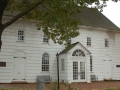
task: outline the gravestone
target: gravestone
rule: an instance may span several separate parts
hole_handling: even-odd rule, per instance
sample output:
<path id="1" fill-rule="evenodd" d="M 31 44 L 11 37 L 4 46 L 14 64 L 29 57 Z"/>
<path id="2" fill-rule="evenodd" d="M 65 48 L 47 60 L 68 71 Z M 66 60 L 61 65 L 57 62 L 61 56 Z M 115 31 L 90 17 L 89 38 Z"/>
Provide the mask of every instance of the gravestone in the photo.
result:
<path id="1" fill-rule="evenodd" d="M 38 78 L 37 81 L 37 90 L 45 90 L 45 83 L 44 79 L 42 79 Z"/>

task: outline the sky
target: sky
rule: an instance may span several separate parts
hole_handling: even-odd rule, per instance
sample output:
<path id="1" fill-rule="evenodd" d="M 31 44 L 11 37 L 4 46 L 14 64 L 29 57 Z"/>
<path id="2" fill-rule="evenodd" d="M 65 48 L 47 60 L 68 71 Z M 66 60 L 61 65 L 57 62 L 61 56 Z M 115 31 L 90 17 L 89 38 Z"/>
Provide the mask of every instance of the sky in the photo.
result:
<path id="1" fill-rule="evenodd" d="M 103 12 L 102 13 L 109 19 L 117 26 L 120 28 L 120 1 L 116 2 L 118 3 L 112 1 L 113 0 L 108 1 L 110 2 L 107 2 L 107 7 L 105 7 L 103 8 Z"/>

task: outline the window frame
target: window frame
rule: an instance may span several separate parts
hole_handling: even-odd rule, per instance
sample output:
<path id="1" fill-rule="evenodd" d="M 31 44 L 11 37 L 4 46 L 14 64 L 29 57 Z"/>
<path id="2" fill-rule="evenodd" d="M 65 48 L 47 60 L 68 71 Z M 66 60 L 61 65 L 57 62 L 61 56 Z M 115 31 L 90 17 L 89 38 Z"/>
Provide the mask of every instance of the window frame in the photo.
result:
<path id="1" fill-rule="evenodd" d="M 23 30 L 18 30 L 17 33 L 17 41 L 24 41 L 25 39 L 25 31 Z M 20 35 L 21 31 L 23 34 Z"/>
<path id="2" fill-rule="evenodd" d="M 50 66 L 49 62 L 50 64 L 49 59 L 49 54 L 47 53 L 45 53 L 42 55 L 42 63 L 41 67 L 42 65 L 41 71 L 44 72 L 49 72 L 50 70 Z M 45 54 L 48 56 L 46 57 L 44 57 Z M 47 59 L 45 58 L 48 58 L 48 62 L 47 63 Z M 43 60 L 43 58 L 44 58 L 44 59 Z"/>
<path id="3" fill-rule="evenodd" d="M 43 43 L 49 43 L 49 39 L 47 35 L 44 34 L 43 37 Z"/>
<path id="4" fill-rule="evenodd" d="M 85 52 L 80 49 L 77 49 L 73 51 L 72 56 L 73 57 L 79 57 L 77 56 L 82 57 L 86 57 Z M 78 56 L 78 54 L 79 54 L 79 55 Z"/>
<path id="5" fill-rule="evenodd" d="M 68 38 L 68 41 L 66 42 L 71 43 L 72 39 L 71 41 L 71 38 Z"/>
<path id="6" fill-rule="evenodd" d="M 91 46 L 91 37 L 87 37 L 87 46 Z"/>
<path id="7" fill-rule="evenodd" d="M 109 41 L 106 37 L 104 40 L 105 47 L 109 47 Z"/>
<path id="8" fill-rule="evenodd" d="M 65 60 L 63 59 L 61 59 L 61 71 L 65 71 Z"/>
<path id="9" fill-rule="evenodd" d="M 90 71 L 93 71 L 93 60 L 91 54 L 90 57 Z"/>

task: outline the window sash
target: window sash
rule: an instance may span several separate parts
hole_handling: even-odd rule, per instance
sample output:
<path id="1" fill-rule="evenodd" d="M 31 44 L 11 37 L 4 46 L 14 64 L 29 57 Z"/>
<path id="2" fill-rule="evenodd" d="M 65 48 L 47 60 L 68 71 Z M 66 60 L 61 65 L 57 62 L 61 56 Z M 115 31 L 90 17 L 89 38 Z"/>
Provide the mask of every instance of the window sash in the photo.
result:
<path id="1" fill-rule="evenodd" d="M 46 53 L 44 53 L 42 57 L 42 71 L 49 71 L 49 55 Z"/>
<path id="2" fill-rule="evenodd" d="M 42 71 L 49 71 L 49 65 L 46 65 L 42 64 Z"/>
<path id="3" fill-rule="evenodd" d="M 61 59 L 61 71 L 65 71 L 64 59 Z"/>
<path id="4" fill-rule="evenodd" d="M 24 39 L 24 31 L 20 30 L 18 30 L 18 41 L 23 41 Z"/>
<path id="5" fill-rule="evenodd" d="M 46 35 L 44 35 L 43 38 L 43 42 L 49 42 L 48 36 Z"/>
<path id="6" fill-rule="evenodd" d="M 92 57 L 90 55 L 90 71 L 92 71 L 92 64 L 93 66 L 92 61 Z"/>
<path id="7" fill-rule="evenodd" d="M 89 37 L 87 37 L 87 46 L 91 46 L 91 38 Z"/>
<path id="8" fill-rule="evenodd" d="M 72 53 L 72 56 L 80 56 L 85 57 L 85 54 L 82 50 L 78 49 L 76 50 Z"/>
<path id="9" fill-rule="evenodd" d="M 71 43 L 71 38 L 69 38 L 67 42 L 70 43 Z"/>
<path id="10" fill-rule="evenodd" d="M 105 47 L 108 47 L 109 46 L 108 41 L 108 39 L 105 39 Z"/>

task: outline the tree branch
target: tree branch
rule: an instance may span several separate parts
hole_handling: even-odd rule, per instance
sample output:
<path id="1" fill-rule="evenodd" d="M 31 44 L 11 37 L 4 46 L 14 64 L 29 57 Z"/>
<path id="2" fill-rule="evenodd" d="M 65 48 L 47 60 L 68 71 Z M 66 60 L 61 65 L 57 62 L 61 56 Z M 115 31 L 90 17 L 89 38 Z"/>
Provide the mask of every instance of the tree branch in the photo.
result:
<path id="1" fill-rule="evenodd" d="M 17 20 L 31 11 L 39 5 L 43 3 L 45 0 L 41 0 L 41 1 L 37 3 L 33 6 L 27 10 L 23 12 L 21 12 L 9 21 L 4 24 L 3 23 L 4 29 L 8 26 L 15 22 Z"/>
<path id="2" fill-rule="evenodd" d="M 55 13 L 53 12 L 47 8 L 44 4 L 41 5 L 47 10 L 53 14 Z"/>

